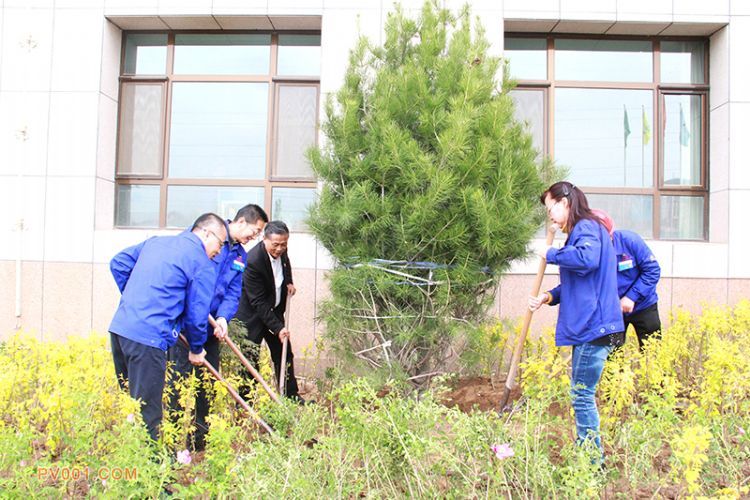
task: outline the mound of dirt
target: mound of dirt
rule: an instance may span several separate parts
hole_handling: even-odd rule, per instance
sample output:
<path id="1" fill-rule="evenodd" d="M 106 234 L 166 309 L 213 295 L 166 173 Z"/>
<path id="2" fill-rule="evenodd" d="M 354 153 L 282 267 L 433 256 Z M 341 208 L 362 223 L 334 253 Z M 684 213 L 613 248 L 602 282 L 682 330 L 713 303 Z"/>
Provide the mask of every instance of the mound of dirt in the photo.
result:
<path id="1" fill-rule="evenodd" d="M 496 411 L 500 409 L 499 405 L 505 389 L 505 380 L 493 380 L 488 377 L 469 377 L 456 380 L 450 385 L 450 389 L 445 395 L 442 403 L 449 407 L 457 407 L 464 412 L 469 412 L 473 410 L 486 411 Z M 520 387 L 516 386 L 511 392 L 509 400 L 510 405 L 519 398 L 521 393 Z"/>

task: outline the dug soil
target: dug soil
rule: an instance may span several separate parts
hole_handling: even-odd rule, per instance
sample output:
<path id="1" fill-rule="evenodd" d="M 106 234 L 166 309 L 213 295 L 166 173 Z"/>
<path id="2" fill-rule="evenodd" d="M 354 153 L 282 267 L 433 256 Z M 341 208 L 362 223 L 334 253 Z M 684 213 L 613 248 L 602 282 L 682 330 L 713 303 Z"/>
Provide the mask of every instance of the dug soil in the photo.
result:
<path id="1" fill-rule="evenodd" d="M 469 377 L 455 380 L 449 386 L 449 391 L 443 396 L 443 403 L 449 407 L 458 407 L 462 412 L 479 411 L 497 411 L 505 389 L 505 379 L 492 380 L 488 377 Z M 517 384 L 511 392 L 508 404 L 512 405 L 521 395 L 521 389 Z"/>

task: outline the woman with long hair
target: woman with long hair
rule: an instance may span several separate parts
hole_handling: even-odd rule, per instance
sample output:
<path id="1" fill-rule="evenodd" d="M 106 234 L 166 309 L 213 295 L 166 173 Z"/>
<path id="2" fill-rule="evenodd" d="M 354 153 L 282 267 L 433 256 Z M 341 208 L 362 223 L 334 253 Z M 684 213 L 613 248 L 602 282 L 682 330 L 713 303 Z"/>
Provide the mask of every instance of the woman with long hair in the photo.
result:
<path id="1" fill-rule="evenodd" d="M 597 462 L 603 461 L 603 449 L 601 444 L 599 415 L 595 398 L 596 389 L 603 371 L 604 363 L 612 349 L 624 342 L 624 327 L 618 294 L 615 252 L 607 230 L 592 212 L 582 191 L 568 181 L 554 183 L 540 197 L 551 221 L 550 232 L 561 230 L 568 235 L 562 248 L 552 246 L 545 249 L 542 256 L 550 263 L 560 267 L 560 285 L 529 300 L 529 307 L 533 312 L 543 304 L 560 305 L 556 334 L 556 346 L 572 346 L 571 398 L 575 416 L 578 445 L 592 443 L 598 448 L 600 457 Z"/>

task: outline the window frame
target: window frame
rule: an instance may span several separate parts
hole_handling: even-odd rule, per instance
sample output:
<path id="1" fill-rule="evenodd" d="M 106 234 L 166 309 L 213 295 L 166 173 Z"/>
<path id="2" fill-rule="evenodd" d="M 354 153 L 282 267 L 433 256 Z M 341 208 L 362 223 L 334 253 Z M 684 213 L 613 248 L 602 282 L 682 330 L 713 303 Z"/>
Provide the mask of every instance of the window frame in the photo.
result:
<path id="1" fill-rule="evenodd" d="M 505 32 L 504 38 L 534 38 L 547 40 L 547 80 L 530 80 L 516 79 L 514 90 L 532 90 L 545 89 L 546 98 L 543 129 L 545 154 L 555 159 L 555 100 L 557 88 L 641 90 L 651 90 L 653 111 L 652 134 L 654 142 L 652 164 L 653 185 L 649 187 L 603 187 L 583 185 L 579 186 L 587 193 L 600 194 L 646 195 L 653 197 L 653 210 L 652 217 L 653 239 L 661 240 L 661 196 L 690 196 L 703 198 L 703 238 L 698 240 L 685 238 L 677 241 L 707 241 L 709 232 L 709 172 L 708 168 L 709 150 L 709 98 L 710 82 L 709 53 L 710 47 L 707 39 L 700 37 L 670 37 L 608 36 L 584 34 L 566 34 L 514 32 Z M 651 41 L 652 67 L 652 82 L 591 81 L 585 80 L 555 80 L 555 39 L 614 40 Z M 664 95 L 701 95 L 701 127 L 700 184 L 693 186 L 667 185 L 663 183 L 664 172 L 663 157 L 664 149 L 662 127 L 664 116 Z M 703 58 L 704 84 L 661 83 L 661 58 L 660 43 L 664 41 L 701 41 L 705 47 Z"/>
<path id="2" fill-rule="evenodd" d="M 119 84 L 120 96 L 124 86 L 130 84 L 162 82 L 165 88 L 162 106 L 162 162 L 160 175 L 122 174 L 118 172 L 120 148 L 122 99 L 118 99 L 118 111 L 114 176 L 115 185 L 156 185 L 160 187 L 158 226 L 150 229 L 176 229 L 167 225 L 168 186 L 181 186 L 262 187 L 264 195 L 263 207 L 272 219 L 273 206 L 272 191 L 274 187 L 292 187 L 317 189 L 317 181 L 313 176 L 309 178 L 286 178 L 274 176 L 275 164 L 275 150 L 277 133 L 278 89 L 279 84 L 301 84 L 317 87 L 315 126 L 315 147 L 319 141 L 318 133 L 320 124 L 320 75 L 285 76 L 276 75 L 279 35 L 295 34 L 320 35 L 320 30 L 294 30 L 284 31 L 262 30 L 239 30 L 229 32 L 233 34 L 263 34 L 271 36 L 268 74 L 248 75 L 200 75 L 174 74 L 175 36 L 185 34 L 220 34 L 216 32 L 201 30 L 129 30 L 122 33 Z M 169 158 L 172 108 L 173 83 L 189 83 L 196 82 L 204 83 L 219 82 L 266 83 L 268 87 L 268 98 L 266 135 L 265 174 L 262 179 L 169 178 Z M 162 34 L 167 33 L 166 75 L 145 75 L 125 74 L 126 45 L 127 37 L 134 34 Z M 113 216 L 113 227 L 120 229 L 145 229 L 142 227 L 117 225 L 117 214 L 115 209 Z M 295 231 L 307 232 L 303 227 Z M 115 189 L 116 197 L 119 190 Z"/>

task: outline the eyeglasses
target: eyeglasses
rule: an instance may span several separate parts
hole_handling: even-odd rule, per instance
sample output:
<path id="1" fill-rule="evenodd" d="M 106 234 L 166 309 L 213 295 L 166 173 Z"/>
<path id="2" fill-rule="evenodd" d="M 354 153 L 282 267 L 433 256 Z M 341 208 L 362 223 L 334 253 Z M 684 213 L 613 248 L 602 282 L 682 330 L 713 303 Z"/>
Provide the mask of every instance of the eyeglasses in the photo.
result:
<path id="1" fill-rule="evenodd" d="M 221 249 L 225 245 L 226 241 L 218 236 L 216 233 L 209 229 L 205 228 L 202 228 L 210 234 L 214 236 L 219 242 L 219 248 Z"/>

